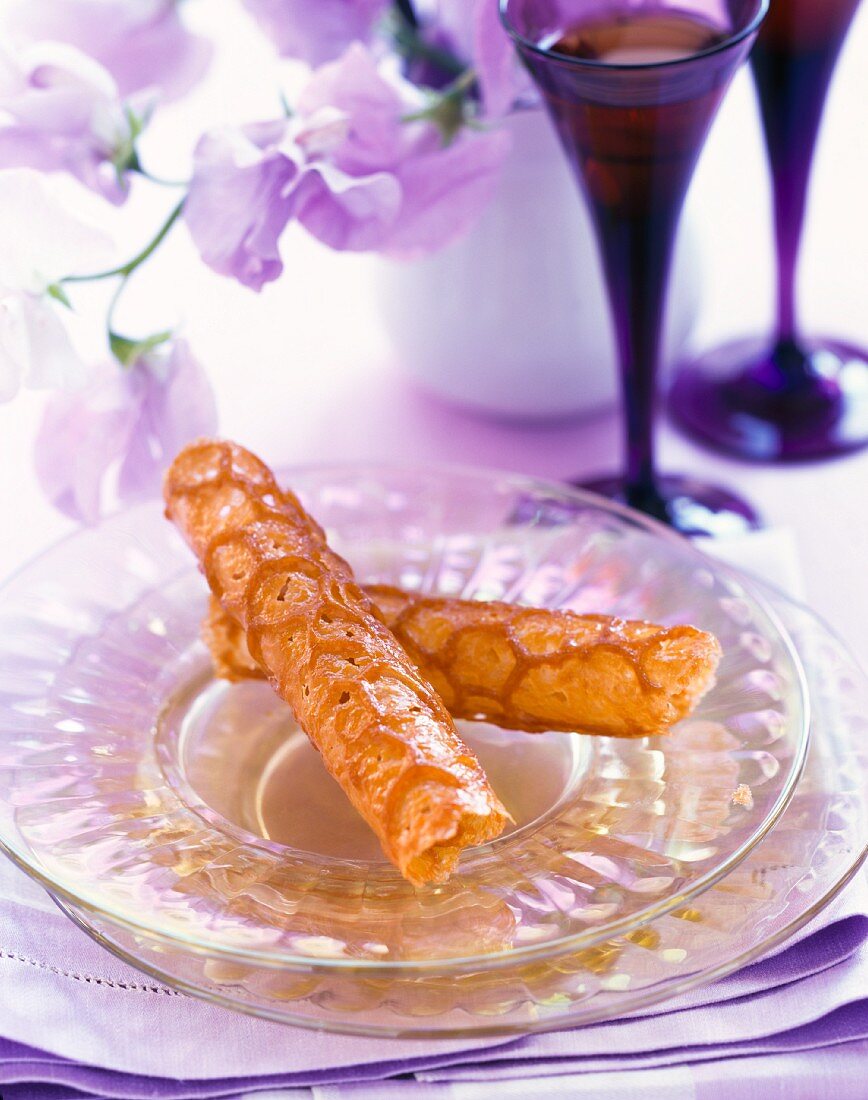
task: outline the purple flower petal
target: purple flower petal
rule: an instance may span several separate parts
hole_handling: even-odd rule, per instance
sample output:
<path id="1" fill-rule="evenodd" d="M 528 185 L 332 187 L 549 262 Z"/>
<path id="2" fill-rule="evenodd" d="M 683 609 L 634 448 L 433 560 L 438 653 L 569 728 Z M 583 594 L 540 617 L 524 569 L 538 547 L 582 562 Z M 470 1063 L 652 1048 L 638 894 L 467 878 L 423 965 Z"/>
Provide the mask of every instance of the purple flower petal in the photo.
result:
<path id="1" fill-rule="evenodd" d="M 315 67 L 337 57 L 354 41 L 369 42 L 375 23 L 389 5 L 390 0 L 243 0 L 246 6 L 271 38 L 281 55 L 304 60 Z"/>
<path id="2" fill-rule="evenodd" d="M 114 244 L 102 229 L 81 219 L 77 212 L 71 210 L 54 180 L 37 171 L 25 168 L 3 170 L 0 174 L 0 285 L 7 291 L 25 292 L 40 297 L 52 283 L 56 283 L 66 276 L 110 266 L 115 254 Z"/>
<path id="3" fill-rule="evenodd" d="M 454 50 L 477 70 L 485 114 L 498 118 L 507 113 L 521 97 L 531 90 L 531 81 L 520 64 L 510 38 L 501 23 L 498 10 L 498 0 L 438 0 L 437 17 L 441 30 L 451 42 Z"/>
<path id="4" fill-rule="evenodd" d="M 48 300 L 26 293 L 0 295 L 0 403 L 13 399 L 22 386 L 37 389 L 74 389 L 86 380 L 86 369 L 75 353 L 63 325 Z"/>
<path id="5" fill-rule="evenodd" d="M 492 117 L 501 117 L 510 111 L 518 100 L 532 88 L 530 78 L 519 62 L 514 46 L 500 20 L 497 0 L 476 0 L 476 8 L 472 27 L 473 59 L 478 72 L 485 113 Z"/>
<path id="6" fill-rule="evenodd" d="M 39 298 L 29 295 L 22 295 L 19 299 L 26 329 L 28 362 L 23 381 L 31 389 L 75 389 L 81 387 L 87 379 L 87 370 L 75 352 L 55 306 L 45 297 Z"/>
<path id="7" fill-rule="evenodd" d="M 394 175 L 384 172 L 359 177 L 350 175 L 333 165 L 323 162 L 311 166 L 299 191 L 299 222 L 314 236 L 334 250 L 366 251 L 379 249 L 387 239 L 401 206 L 401 187 Z"/>
<path id="8" fill-rule="evenodd" d="M 162 472 L 185 442 L 200 435 L 212 434 L 216 427 L 216 408 L 207 379 L 184 342 L 176 340 L 168 351 L 161 348 L 136 362 L 132 368 L 100 367 L 85 390 L 57 396 L 48 405 L 36 441 L 35 464 L 39 484 L 53 504 L 67 515 L 86 523 L 94 523 L 114 500 L 128 502 L 159 495 Z"/>
<path id="9" fill-rule="evenodd" d="M 283 270 L 277 243 L 294 209 L 293 185 L 299 174 L 299 165 L 279 145 L 288 124 L 279 121 L 247 127 L 242 130 L 225 130 L 203 135 L 195 152 L 193 177 L 185 207 L 184 216 L 194 241 L 205 263 L 221 274 L 233 276 L 245 285 L 259 291 L 266 282 L 277 278 Z"/>
<path id="10" fill-rule="evenodd" d="M 186 443 L 199 436 L 213 435 L 217 426 L 217 412 L 213 392 L 204 370 L 194 357 L 185 341 L 176 339 L 167 358 L 161 359 L 156 352 L 137 368 L 144 378 L 139 395 L 139 414 L 119 472 L 118 493 L 121 500 L 131 501 L 150 497 L 158 493 L 163 472 Z"/>
<path id="11" fill-rule="evenodd" d="M 113 76 L 122 96 L 147 88 L 157 88 L 165 98 L 172 99 L 184 94 L 203 76 L 211 60 L 213 47 L 208 41 L 187 31 L 181 19 L 181 7 L 176 0 L 15 0 L 7 18 L 10 29 L 22 39 L 31 42 L 45 40 L 67 43 L 94 58 Z"/>
<path id="12" fill-rule="evenodd" d="M 126 187 L 118 179 L 111 161 L 115 151 L 129 133 L 129 123 L 111 76 L 97 63 L 71 47 L 46 43 L 21 52 L 16 58 L 0 56 L 0 111 L 5 117 L 5 124 L 0 124 L 0 167 L 33 167 L 45 171 L 66 170 L 113 202 L 121 202 L 126 196 Z"/>
<path id="13" fill-rule="evenodd" d="M 338 109 L 351 121 L 345 140 L 339 147 L 340 165 L 347 171 L 358 174 L 387 170 L 400 162 L 409 144 L 408 128 L 401 120 L 406 114 L 420 106 L 422 99 L 409 85 L 398 86 L 384 79 L 369 51 L 357 43 L 350 46 L 339 60 L 323 66 L 315 72 L 300 94 L 298 101 L 298 112 L 306 117 L 326 108 Z"/>
<path id="14" fill-rule="evenodd" d="M 492 194 L 510 139 L 502 133 L 464 131 L 446 148 L 437 125 L 422 117 L 409 122 L 427 102 L 420 91 L 398 77 L 386 78 L 365 46 L 354 42 L 340 59 L 317 70 L 301 93 L 293 117 L 242 129 L 220 131 L 204 136 L 196 152 L 194 176 L 186 208 L 186 221 L 206 264 L 256 289 L 280 275 L 279 238 L 292 217 L 318 239 L 335 250 L 384 250 L 394 255 L 417 256 L 444 246 L 469 229 Z"/>
<path id="15" fill-rule="evenodd" d="M 49 402 L 35 442 L 35 466 L 38 481 L 44 493 L 56 508 L 72 518 L 88 524 L 96 522 L 100 515 L 104 481 L 110 469 L 128 447 L 137 415 L 128 379 L 106 367 L 87 389 L 79 393 L 58 395 Z"/>
<path id="16" fill-rule="evenodd" d="M 451 243 L 467 232 L 478 219 L 494 195 L 500 176 L 500 169 L 511 145 L 510 136 L 501 130 L 482 134 L 464 135 L 449 146 L 407 159 L 396 174 L 402 186 L 403 200 L 400 211 L 382 251 L 397 258 L 411 259 L 426 255 Z"/>

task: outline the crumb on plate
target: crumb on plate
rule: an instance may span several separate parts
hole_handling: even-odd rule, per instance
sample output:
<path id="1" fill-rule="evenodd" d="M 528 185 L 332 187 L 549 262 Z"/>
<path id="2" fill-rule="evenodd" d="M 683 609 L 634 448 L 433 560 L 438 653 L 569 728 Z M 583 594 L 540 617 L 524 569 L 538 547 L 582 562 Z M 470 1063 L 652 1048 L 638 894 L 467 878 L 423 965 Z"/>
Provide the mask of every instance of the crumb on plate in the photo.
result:
<path id="1" fill-rule="evenodd" d="M 733 793 L 731 800 L 733 804 L 749 809 L 753 807 L 754 802 L 751 788 L 746 784 L 740 784 Z"/>

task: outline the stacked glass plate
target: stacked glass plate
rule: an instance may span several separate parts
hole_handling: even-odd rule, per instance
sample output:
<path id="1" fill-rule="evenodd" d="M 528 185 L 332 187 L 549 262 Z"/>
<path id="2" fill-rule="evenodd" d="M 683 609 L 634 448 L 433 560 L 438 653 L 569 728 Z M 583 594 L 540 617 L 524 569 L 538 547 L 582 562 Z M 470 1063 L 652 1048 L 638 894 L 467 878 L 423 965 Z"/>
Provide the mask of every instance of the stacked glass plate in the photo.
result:
<path id="1" fill-rule="evenodd" d="M 641 516 L 561 486 L 476 470 L 335 467 L 293 471 L 285 476 L 362 579 L 434 593 L 696 625 L 717 634 L 725 650 L 718 681 L 697 712 L 666 737 L 633 741 L 560 734 L 527 735 L 473 722 L 459 724 L 516 821 L 507 835 L 467 853 L 451 882 L 415 892 L 387 862 L 281 701 L 261 682 L 230 684 L 215 680 L 198 633 L 208 594 L 188 552 L 156 504 L 139 507 L 56 545 L 10 580 L 0 594 L 0 845 L 89 935 L 140 969 L 179 989 L 249 1013 L 292 1024 L 368 1034 L 437 1036 L 546 1029 L 619 1016 L 720 977 L 784 941 L 841 890 L 865 857 L 868 682 L 831 630 L 805 609 L 718 563 Z"/>

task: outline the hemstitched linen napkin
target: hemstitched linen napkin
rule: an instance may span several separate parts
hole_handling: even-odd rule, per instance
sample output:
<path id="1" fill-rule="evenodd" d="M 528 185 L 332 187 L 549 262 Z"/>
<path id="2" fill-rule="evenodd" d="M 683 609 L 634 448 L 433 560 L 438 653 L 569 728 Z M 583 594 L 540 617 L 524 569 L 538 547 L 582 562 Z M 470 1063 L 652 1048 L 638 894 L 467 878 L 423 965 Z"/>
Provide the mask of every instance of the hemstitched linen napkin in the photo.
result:
<path id="1" fill-rule="evenodd" d="M 0 1093 L 4 1100 L 64 1100 L 68 1097 L 181 1100 L 244 1099 L 389 1100 L 468 1100 L 523 1088 L 522 1097 L 614 1097 L 621 1081 L 649 1096 L 645 1085 L 655 1076 L 673 1089 L 660 1097 L 694 1097 L 682 1087 L 688 1072 L 699 1080 L 739 1073 L 743 1060 L 787 1062 L 776 1074 L 789 1082 L 795 1054 L 810 1050 L 815 1073 L 829 1047 L 834 1100 L 866 1100 L 868 1071 L 847 1085 L 836 1077 L 856 1048 L 868 1050 L 868 885 L 862 873 L 840 899 L 804 930 L 798 942 L 706 989 L 697 990 L 644 1015 L 574 1030 L 515 1039 L 432 1042 L 368 1040 L 306 1032 L 241 1016 L 168 991 L 107 955 L 58 914 L 40 913 L 15 940 L 43 956 L 4 949 L 0 955 L 0 1031 L 11 1037 L 0 1041 Z M 59 950 L 78 963 L 75 972 L 44 962 Z M 0 941 L 7 942 L 9 905 L 0 903 Z M 387 1087 L 384 1078 L 413 1075 Z M 814 1090 L 805 1099 L 820 1100 L 827 1094 Z"/>
<path id="2" fill-rule="evenodd" d="M 58 1100 L 94 1098 L 183 1100 L 250 1097 L 254 1100 L 405 1100 L 476 1100 L 481 1097 L 631 1097 L 706 1100 L 738 1087 L 741 1100 L 786 1094 L 788 1100 L 867 1100 L 868 1088 L 868 887 L 861 873 L 842 897 L 778 952 L 714 985 L 626 1019 L 542 1036 L 428 1042 L 360 1039 L 306 1032 L 241 1016 L 173 992 L 112 958 L 63 918 L 44 893 L 6 861 L 0 861 L 0 1090 L 3 1100 Z M 780 585 L 782 564 L 793 559 L 791 545 L 766 532 L 728 554 L 758 571 L 758 557 L 772 563 L 769 570 Z M 808 1066 L 808 1092 L 797 1082 Z"/>

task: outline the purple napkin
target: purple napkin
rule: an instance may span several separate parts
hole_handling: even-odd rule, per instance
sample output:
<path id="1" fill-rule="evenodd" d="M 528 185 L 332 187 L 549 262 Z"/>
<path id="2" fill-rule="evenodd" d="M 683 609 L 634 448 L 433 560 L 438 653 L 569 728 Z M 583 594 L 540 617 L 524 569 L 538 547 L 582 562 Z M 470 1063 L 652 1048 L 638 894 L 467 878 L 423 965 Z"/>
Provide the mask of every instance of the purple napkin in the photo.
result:
<path id="1" fill-rule="evenodd" d="M 616 1021 L 576 1031 L 524 1038 L 515 1049 L 477 1053 L 471 1062 L 456 1061 L 445 1069 L 418 1073 L 425 1080 L 477 1080 L 504 1079 L 521 1075 L 520 1066 L 532 1063 L 534 1075 L 600 1071 L 613 1068 L 628 1069 L 716 1059 L 747 1053 L 780 1053 L 795 1049 L 806 1049 L 859 1039 L 868 1039 L 868 937 L 857 952 L 847 960 L 798 981 L 775 986 L 778 976 L 773 968 L 766 971 L 768 985 L 762 992 L 715 1003 L 705 1008 L 666 1012 L 642 1020 Z M 794 951 L 805 952 L 814 945 L 809 940 Z"/>
<path id="2" fill-rule="evenodd" d="M 787 1078 L 781 1078 L 780 1059 L 763 1054 L 705 1063 L 646 1069 L 640 1074 L 628 1068 L 605 1073 L 571 1074 L 555 1078 L 536 1078 L 534 1066 L 525 1066 L 525 1079 L 449 1084 L 404 1082 L 382 1083 L 376 1086 L 325 1087 L 312 1090 L 314 1100 L 492 1100 L 630 1100 L 778 1100 L 865 1100 L 868 1077 L 868 1041 L 854 1041 L 817 1051 L 812 1049 L 786 1054 Z M 257 1098 L 245 1095 L 238 1100 L 291 1100 L 293 1092 L 280 1092 Z"/>
<path id="3" fill-rule="evenodd" d="M 256 1095 L 258 1100 L 282 1100 L 289 1088 L 298 1095 L 368 1100 L 410 1087 L 413 1100 L 455 1089 L 502 1087 L 529 1076 L 567 1091 L 550 1095 L 581 1096 L 571 1082 L 616 1077 L 643 1069 L 642 1089 L 650 1072 L 697 1072 L 712 1059 L 752 1057 L 868 1040 L 868 914 L 865 880 L 861 875 L 844 896 L 803 931 L 799 941 L 707 989 L 695 991 L 643 1015 L 583 1029 L 515 1039 L 425 1043 L 323 1036 L 242 1017 L 162 989 L 105 954 L 43 903 L 38 891 L 9 868 L 0 869 L 0 880 L 17 877 L 0 904 L 0 1032 L 15 1035 L 0 1042 L 0 1092 L 5 1100 L 61 1100 L 66 1097 L 180 1100 Z M 50 956 L 77 958 L 75 972 L 45 961 Z M 398 1082 L 385 1093 L 385 1078 L 412 1075 L 414 1083 Z M 19 950 L 4 947 L 13 935 Z M 834 1100 L 848 1100 L 840 1088 Z M 13 929 L 10 908 L 18 920 Z"/>

